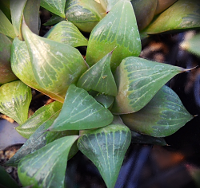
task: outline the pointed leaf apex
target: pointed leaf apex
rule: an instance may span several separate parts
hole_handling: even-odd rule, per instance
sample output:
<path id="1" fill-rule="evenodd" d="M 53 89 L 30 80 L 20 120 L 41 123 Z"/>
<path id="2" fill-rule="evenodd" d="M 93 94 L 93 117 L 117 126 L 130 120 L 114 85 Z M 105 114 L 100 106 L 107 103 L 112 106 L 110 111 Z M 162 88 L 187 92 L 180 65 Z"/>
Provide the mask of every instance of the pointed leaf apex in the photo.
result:
<path id="1" fill-rule="evenodd" d="M 181 70 L 183 71 L 181 72 L 186 72 L 191 71 L 197 68 L 198 67 L 200 66 L 198 64 L 197 66 L 190 68 Z"/>

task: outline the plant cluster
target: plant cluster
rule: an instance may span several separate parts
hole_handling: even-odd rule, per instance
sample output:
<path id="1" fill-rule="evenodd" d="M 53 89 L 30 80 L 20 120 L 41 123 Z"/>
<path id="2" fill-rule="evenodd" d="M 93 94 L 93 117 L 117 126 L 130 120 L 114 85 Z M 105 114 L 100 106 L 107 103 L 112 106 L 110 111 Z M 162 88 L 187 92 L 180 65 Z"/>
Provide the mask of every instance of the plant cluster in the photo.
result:
<path id="1" fill-rule="evenodd" d="M 174 76 L 189 70 L 179 67 L 144 59 L 139 57 L 142 47 L 142 41 L 150 35 L 167 32 L 194 29 L 200 27 L 200 4 L 198 0 L 108 0 L 19 0 L 2 0 L 0 4 L 0 85 L 0 112 L 14 119 L 20 125 L 15 129 L 28 140 L 6 164 L 18 167 L 19 179 L 23 186 L 42 187 L 65 187 L 65 173 L 68 160 L 74 156 L 79 150 L 92 161 L 99 171 L 108 188 L 114 187 L 126 152 L 131 142 L 138 135 L 149 135 L 143 138 L 159 139 L 163 144 L 163 137 L 173 134 L 194 117 L 187 112 L 176 93 L 165 84 Z M 31 88 L 37 90 L 55 100 L 54 102 L 40 108 L 28 119 L 28 110 L 32 99 Z M 40 6 L 51 12 L 52 16 L 45 25 L 54 25 L 43 37 L 39 36 L 40 24 L 39 14 Z M 182 47 L 200 55 L 198 48 L 199 36 L 183 43 Z M 77 47 L 87 47 L 86 54 L 81 54 Z M 89 38 L 85 37 L 88 32 Z"/>

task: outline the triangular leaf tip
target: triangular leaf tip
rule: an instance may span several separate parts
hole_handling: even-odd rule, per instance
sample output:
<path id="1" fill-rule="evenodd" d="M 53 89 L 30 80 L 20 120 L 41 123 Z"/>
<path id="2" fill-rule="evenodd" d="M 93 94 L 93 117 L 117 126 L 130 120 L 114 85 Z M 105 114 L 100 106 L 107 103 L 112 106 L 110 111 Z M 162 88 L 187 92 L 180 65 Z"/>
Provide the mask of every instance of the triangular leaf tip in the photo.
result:
<path id="1" fill-rule="evenodd" d="M 91 96 L 88 93 L 88 92 L 81 88 L 76 87 L 73 83 L 68 89 L 62 109 L 58 117 L 54 122 L 53 124 L 48 130 L 52 131 L 73 130 L 79 130 L 95 128 L 102 127 L 107 125 L 112 122 L 113 118 L 113 116 L 109 110 L 105 108 L 100 104 Z"/>

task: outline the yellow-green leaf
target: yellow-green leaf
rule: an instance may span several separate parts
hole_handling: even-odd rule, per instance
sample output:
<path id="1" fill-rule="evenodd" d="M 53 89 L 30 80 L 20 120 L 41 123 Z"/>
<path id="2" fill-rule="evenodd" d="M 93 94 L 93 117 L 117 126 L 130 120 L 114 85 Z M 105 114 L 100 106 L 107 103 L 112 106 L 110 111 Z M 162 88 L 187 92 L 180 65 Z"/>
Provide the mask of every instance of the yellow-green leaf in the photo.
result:
<path id="1" fill-rule="evenodd" d="M 79 79 L 77 83 L 77 86 L 83 88 L 88 91 L 91 90 L 97 91 L 97 92 L 108 95 L 115 96 L 117 95 L 117 88 L 113 75 L 111 71 L 110 63 L 112 55 L 113 52 L 110 52 L 95 64 L 86 71 Z"/>
<path id="2" fill-rule="evenodd" d="M 141 49 L 141 43 L 139 34 L 136 20 L 132 5 L 129 1 L 119 1 L 111 10 L 95 27 L 91 32 L 88 44 L 86 56 L 86 62 L 91 66 L 96 63 L 107 54 L 115 48 L 116 48 L 112 55 L 111 62 L 111 66 L 112 70 L 116 69 L 116 68 L 121 62 L 125 57 L 132 56 L 139 56 Z"/>
<path id="3" fill-rule="evenodd" d="M 0 19 L 1 17 L 0 26 L 0 33 L 1 33 L 11 38 L 15 38 L 16 36 L 13 26 L 9 20 L 1 10 L 0 11 Z"/>
<path id="4" fill-rule="evenodd" d="M 81 30 L 85 32 L 91 32 L 91 31 L 94 27 L 106 14 L 100 4 L 93 0 L 67 0 L 66 5 L 66 19 L 73 23 L 75 25 Z"/>
<path id="5" fill-rule="evenodd" d="M 116 97 L 113 105 L 112 112 L 116 114 L 123 114 L 132 113 L 138 111 L 144 107 L 153 97 L 161 87 L 175 75 L 184 71 L 184 69 L 179 67 L 153 61 L 152 61 L 137 57 L 129 57 L 125 58 L 117 69 L 115 73 L 115 77 L 118 88 L 118 93 Z"/>
<path id="6" fill-rule="evenodd" d="M 71 83 L 76 83 L 79 77 L 87 70 L 87 66 L 82 56 L 78 50 L 73 47 L 69 45 L 53 41 L 52 40 L 40 37 L 31 32 L 29 28 L 23 22 L 22 32 L 23 30 L 23 36 L 25 40 L 29 50 L 30 54 L 32 67 L 35 78 L 40 87 L 41 87 L 47 91 L 53 93 L 61 98 L 60 102 L 63 102 L 68 88 Z"/>
<path id="7" fill-rule="evenodd" d="M 60 111 L 62 107 L 62 103 L 58 102 L 59 101 L 55 101 L 38 109 L 25 123 L 17 127 L 16 130 L 19 131 L 17 132 L 23 136 L 23 137 L 28 138 L 33 134 L 40 125 L 46 121 L 52 116 L 56 113 Z"/>
<path id="8" fill-rule="evenodd" d="M 65 8 L 66 0 L 41 0 L 41 1 L 40 5 L 51 12 L 63 18 L 65 18 Z"/>
<path id="9" fill-rule="evenodd" d="M 19 124 L 21 125 L 22 124 L 27 120 L 28 116 L 28 112 L 30 103 L 32 98 L 31 89 L 26 85 L 20 81 L 15 81 L 8 83 L 1 86 L 0 89 L 0 112 L 8 116 L 13 119 Z"/>
<path id="10" fill-rule="evenodd" d="M 57 24 L 50 30 L 49 29 L 48 33 L 44 36 L 51 40 L 59 42 L 70 45 L 74 47 L 83 46 L 87 46 L 88 41 L 87 40 L 78 29 L 74 24 L 69 21 L 62 21 Z"/>
<path id="11" fill-rule="evenodd" d="M 142 31 L 142 34 L 154 34 L 175 30 L 179 30 L 188 29 L 199 28 L 200 26 L 200 5 L 199 0 L 178 0 L 171 6 L 159 15 L 154 20 L 147 28 Z"/>

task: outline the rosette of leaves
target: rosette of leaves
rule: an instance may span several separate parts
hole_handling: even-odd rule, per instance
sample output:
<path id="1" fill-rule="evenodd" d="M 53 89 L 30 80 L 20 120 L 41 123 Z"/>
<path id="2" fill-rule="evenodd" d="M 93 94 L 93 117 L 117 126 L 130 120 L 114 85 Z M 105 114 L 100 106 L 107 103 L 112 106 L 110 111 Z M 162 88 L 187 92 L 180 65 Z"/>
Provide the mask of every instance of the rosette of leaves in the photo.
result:
<path id="1" fill-rule="evenodd" d="M 0 102 L 2 113 L 12 117 L 11 114 L 18 114 L 13 118 L 21 125 L 16 129 L 28 139 L 19 151 L 7 164 L 18 166 L 18 172 L 20 180 L 23 186 L 43 187 L 64 187 L 65 172 L 68 159 L 74 155 L 79 150 L 91 160 L 98 169 L 108 188 L 114 187 L 126 152 L 133 136 L 140 143 L 136 133 L 129 131 L 133 130 L 146 135 L 147 140 L 141 143 L 150 144 L 157 142 L 166 143 L 159 137 L 164 137 L 174 133 L 192 118 L 183 105 L 177 95 L 164 85 L 174 76 L 187 70 L 179 67 L 143 59 L 138 57 L 141 50 L 141 42 L 137 22 L 132 4 L 127 0 L 114 1 L 62 0 L 42 0 L 40 5 L 63 19 L 56 25 L 43 37 L 39 36 L 32 28 L 30 19 L 33 13 L 28 14 L 32 2 L 23 0 L 15 10 L 14 6 L 16 2 L 12 0 L 10 5 L 12 24 L 7 24 L 12 26 L 15 35 L 6 34 L 14 38 L 11 49 L 11 66 L 14 73 L 20 80 L 8 83 L 11 87 L 5 84 L 0 87 Z M 34 115 L 27 119 L 27 113 L 31 98 L 30 87 L 38 90 L 56 101 L 37 110 Z M 76 47 L 88 45 L 85 60 L 80 52 Z M 91 32 L 88 41 L 80 31 Z M 34 10 L 38 10 L 38 0 Z M 13 92 L 10 88 L 15 88 L 17 92 Z M 178 4 L 174 3 L 168 10 Z M 40 23 L 35 20 L 37 27 Z M 18 117 L 22 112 L 23 118 Z M 13 109 L 12 113 L 8 113 L 10 109 Z"/>

